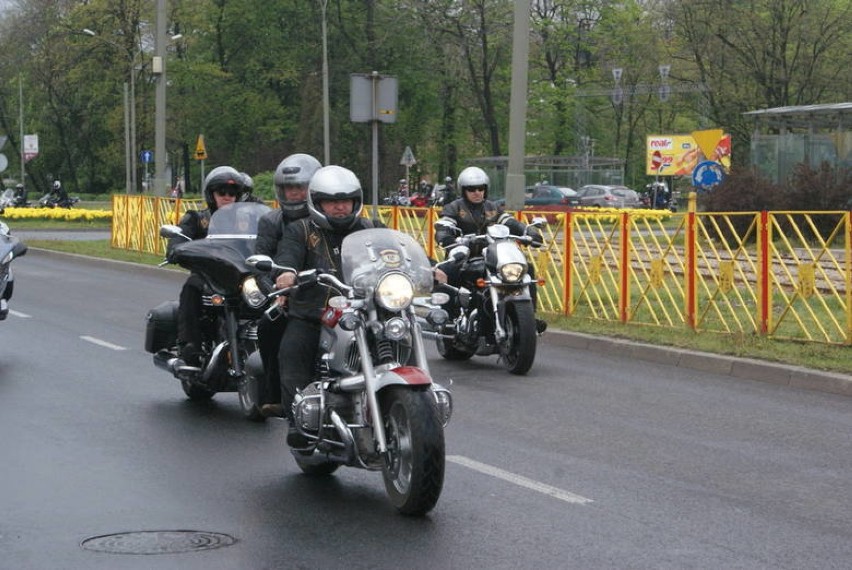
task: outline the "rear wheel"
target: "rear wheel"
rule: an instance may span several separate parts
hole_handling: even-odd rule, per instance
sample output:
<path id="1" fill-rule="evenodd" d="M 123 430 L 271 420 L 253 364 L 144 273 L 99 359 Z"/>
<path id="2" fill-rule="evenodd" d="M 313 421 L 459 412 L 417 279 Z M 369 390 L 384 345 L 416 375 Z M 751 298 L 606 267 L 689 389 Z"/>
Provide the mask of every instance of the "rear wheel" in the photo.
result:
<path id="1" fill-rule="evenodd" d="M 435 506 L 442 490 L 445 464 L 445 449 L 443 429 L 433 400 L 428 391 L 393 386 L 386 389 L 382 397 L 382 406 L 388 450 L 383 472 L 385 486 L 391 502 L 399 512 L 406 515 L 421 516 L 428 512 Z"/>
<path id="2" fill-rule="evenodd" d="M 500 343 L 500 351 L 505 367 L 510 373 L 520 375 L 526 374 L 532 366 L 535 358 L 537 334 L 534 311 L 531 303 L 509 303 L 506 307 L 504 320 L 502 324 L 507 336 L 505 340 Z"/>

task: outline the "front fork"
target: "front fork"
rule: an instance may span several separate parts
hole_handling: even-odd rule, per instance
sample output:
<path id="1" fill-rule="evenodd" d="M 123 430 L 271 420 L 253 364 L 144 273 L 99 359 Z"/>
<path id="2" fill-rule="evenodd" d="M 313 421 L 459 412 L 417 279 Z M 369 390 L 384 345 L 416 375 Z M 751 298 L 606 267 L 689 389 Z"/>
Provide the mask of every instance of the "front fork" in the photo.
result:
<path id="1" fill-rule="evenodd" d="M 356 328 L 355 332 L 356 342 L 362 366 L 362 370 L 364 375 L 367 401 L 370 411 L 375 436 L 377 445 L 377 451 L 381 454 L 385 454 L 387 450 L 386 436 L 377 397 L 377 380 L 372 362 L 372 357 L 368 348 L 367 334 L 364 326 Z"/>
<path id="2" fill-rule="evenodd" d="M 498 343 L 505 341 L 507 335 L 502 325 L 504 321 L 507 302 L 499 296 L 498 287 L 489 286 L 489 295 L 495 317 L 495 337 Z M 530 299 L 529 290 L 529 286 L 524 286 L 523 290 L 520 292 L 519 297 L 526 299 Z"/>
<path id="3" fill-rule="evenodd" d="M 242 364 L 239 353 L 238 330 L 238 319 L 236 310 L 227 310 L 225 322 L 226 330 L 226 338 L 229 345 L 230 357 L 230 365 L 229 370 L 232 377 L 239 378 L 243 376 L 243 371 Z"/>

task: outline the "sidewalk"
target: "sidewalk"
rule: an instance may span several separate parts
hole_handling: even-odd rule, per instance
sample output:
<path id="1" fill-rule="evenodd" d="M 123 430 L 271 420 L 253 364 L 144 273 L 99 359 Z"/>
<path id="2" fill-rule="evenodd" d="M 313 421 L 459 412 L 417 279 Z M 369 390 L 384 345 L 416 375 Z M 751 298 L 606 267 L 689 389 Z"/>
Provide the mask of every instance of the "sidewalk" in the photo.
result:
<path id="1" fill-rule="evenodd" d="M 678 348 L 646 344 L 627 340 L 549 329 L 542 338 L 546 342 L 560 346 L 611 354 L 615 353 L 625 357 L 725 375 L 735 378 L 759 381 L 791 387 L 824 392 L 846 396 L 852 396 L 852 375 L 823 371 L 753 359 L 713 354 Z"/>

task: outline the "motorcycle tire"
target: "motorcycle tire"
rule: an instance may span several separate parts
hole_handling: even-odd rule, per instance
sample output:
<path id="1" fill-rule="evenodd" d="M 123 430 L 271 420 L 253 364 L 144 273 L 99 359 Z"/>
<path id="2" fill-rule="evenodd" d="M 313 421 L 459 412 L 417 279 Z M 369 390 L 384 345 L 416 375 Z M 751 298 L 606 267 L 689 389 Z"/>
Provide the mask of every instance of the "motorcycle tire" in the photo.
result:
<path id="1" fill-rule="evenodd" d="M 260 391 L 261 387 L 260 380 L 249 374 L 245 374 L 238 384 L 238 397 L 241 410 L 244 418 L 248 420 L 261 423 L 265 421 L 266 417 L 261 412 L 259 403 L 260 401 Z"/>
<path id="2" fill-rule="evenodd" d="M 504 342 L 500 343 L 500 349 L 501 357 L 505 367 L 511 374 L 520 375 L 526 374 L 532 366 L 535 358 L 537 338 L 535 316 L 532 305 L 528 303 L 510 303 L 506 308 L 504 321 L 502 325 L 507 336 Z"/>
<path id="3" fill-rule="evenodd" d="M 182 379 L 181 382 L 182 389 L 188 398 L 193 401 L 209 401 L 215 394 L 215 392 L 193 383 L 188 380 Z"/>
<path id="4" fill-rule="evenodd" d="M 382 406 L 388 449 L 385 465 L 382 470 L 386 490 L 393 506 L 402 514 L 412 516 L 422 516 L 434 508 L 442 490 L 445 466 L 445 444 L 443 430 L 434 401 L 428 391 L 411 389 L 399 386 L 390 386 L 382 394 Z"/>
<path id="5" fill-rule="evenodd" d="M 474 354 L 475 350 L 469 350 L 457 348 L 451 339 L 436 338 L 436 347 L 438 352 L 444 359 L 452 361 L 461 361 L 470 359 Z"/>
<path id="6" fill-rule="evenodd" d="M 238 399 L 243 416 L 247 420 L 261 423 L 265 421 L 266 417 L 261 411 L 261 402 L 264 385 L 264 378 L 256 376 L 250 369 L 248 365 L 249 355 L 256 351 L 256 346 L 252 345 L 248 345 L 245 350 L 241 350 L 241 356 L 244 369 L 244 373 L 237 386 Z"/>

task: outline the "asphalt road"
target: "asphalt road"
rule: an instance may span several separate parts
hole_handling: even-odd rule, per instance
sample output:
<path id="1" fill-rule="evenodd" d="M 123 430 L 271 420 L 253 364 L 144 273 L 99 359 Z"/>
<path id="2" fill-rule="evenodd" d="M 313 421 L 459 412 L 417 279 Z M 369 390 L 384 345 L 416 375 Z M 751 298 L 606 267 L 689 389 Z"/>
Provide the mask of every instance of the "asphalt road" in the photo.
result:
<path id="1" fill-rule="evenodd" d="M 434 377 L 452 381 L 457 411 L 447 431 L 448 460 L 444 492 L 435 510 L 425 519 L 398 516 L 386 500 L 380 474 L 345 468 L 321 481 L 302 476 L 284 450 L 281 423 L 253 424 L 243 420 L 234 394 L 221 394 L 205 405 L 186 401 L 176 381 L 155 367 L 142 349 L 145 312 L 163 300 L 176 297 L 183 275 L 163 270 L 34 251 L 14 262 L 17 282 L 9 316 L 0 329 L 0 569 L 239 568 L 584 568 L 848 568 L 852 549 L 852 398 L 736 377 L 725 371 L 700 370 L 678 361 L 639 360 L 626 349 L 608 353 L 573 347 L 558 335 L 545 335 L 532 373 L 520 379 L 501 371 L 494 356 L 451 365 L 430 351 Z M 137 555 L 99 552 L 80 546 L 90 538 L 130 532 L 128 540 L 94 540 L 85 546 L 137 547 L 145 552 L 189 544 L 189 552 Z"/>

